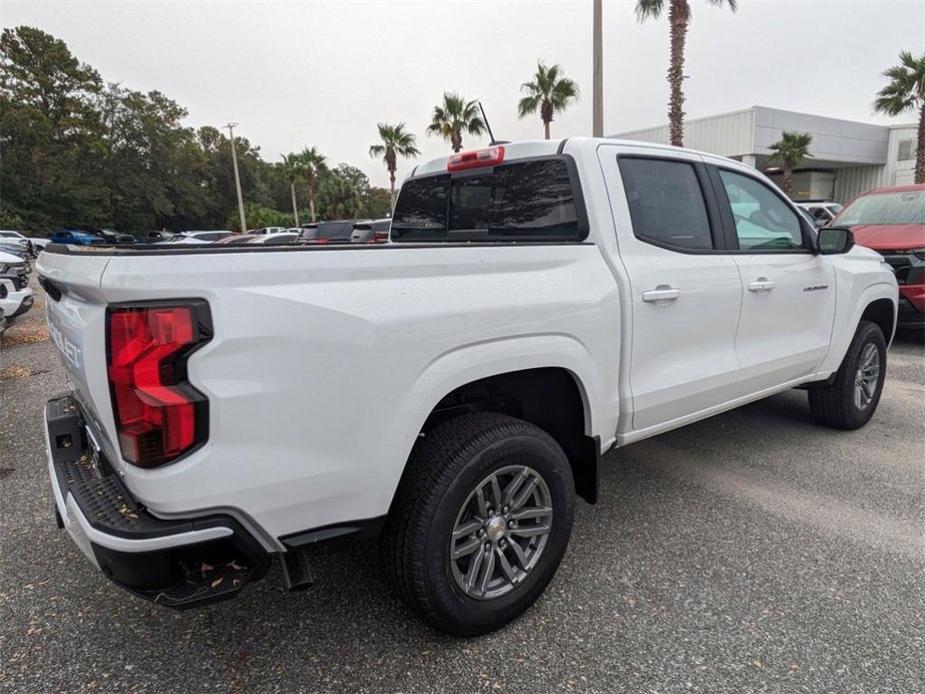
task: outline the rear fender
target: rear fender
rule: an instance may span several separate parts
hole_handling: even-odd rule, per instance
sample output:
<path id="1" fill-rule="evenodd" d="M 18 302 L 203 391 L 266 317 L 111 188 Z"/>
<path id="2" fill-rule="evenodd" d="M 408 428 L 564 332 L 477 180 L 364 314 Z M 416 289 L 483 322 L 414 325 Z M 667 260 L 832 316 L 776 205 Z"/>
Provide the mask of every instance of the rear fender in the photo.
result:
<path id="1" fill-rule="evenodd" d="M 595 417 L 595 413 L 606 411 L 600 405 L 603 395 L 597 391 L 596 384 L 605 382 L 598 373 L 587 349 L 576 338 L 561 334 L 541 334 L 489 341 L 464 346 L 441 355 L 425 368 L 406 397 L 402 398 L 402 406 L 393 419 L 394 426 L 388 428 L 396 437 L 384 447 L 399 452 L 398 457 L 390 463 L 393 467 L 388 476 L 392 483 L 383 493 L 378 506 L 388 508 L 412 448 L 428 417 L 439 402 L 448 394 L 460 387 L 481 379 L 506 373 L 537 368 L 562 368 L 573 375 L 582 399 L 585 431 L 588 436 L 599 434 L 602 427 L 612 432 L 616 426 L 616 419 L 609 425 Z"/>

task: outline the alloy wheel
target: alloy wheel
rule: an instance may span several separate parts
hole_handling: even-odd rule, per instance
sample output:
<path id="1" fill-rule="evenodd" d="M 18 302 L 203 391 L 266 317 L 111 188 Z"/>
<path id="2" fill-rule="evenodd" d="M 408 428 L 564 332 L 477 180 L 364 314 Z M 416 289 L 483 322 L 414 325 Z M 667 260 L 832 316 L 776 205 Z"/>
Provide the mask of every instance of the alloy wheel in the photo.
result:
<path id="1" fill-rule="evenodd" d="M 543 477 L 535 469 L 522 465 L 513 465 L 499 469 L 481 481 L 468 496 L 457 515 L 450 542 L 450 564 L 457 587 L 469 597 L 480 600 L 492 599 L 505 595 L 522 583 L 536 566 L 546 547 L 553 520 L 552 496 Z"/>

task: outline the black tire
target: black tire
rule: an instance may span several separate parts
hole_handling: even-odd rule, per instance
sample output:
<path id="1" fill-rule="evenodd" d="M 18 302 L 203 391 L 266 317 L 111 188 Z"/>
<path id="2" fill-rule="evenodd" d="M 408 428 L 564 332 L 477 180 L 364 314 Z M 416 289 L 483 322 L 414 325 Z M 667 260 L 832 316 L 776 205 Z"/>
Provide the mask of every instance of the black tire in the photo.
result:
<path id="1" fill-rule="evenodd" d="M 419 439 L 412 452 L 381 538 L 381 551 L 386 575 L 398 595 L 436 629 L 458 636 L 473 636 L 496 630 L 519 616 L 540 596 L 558 568 L 570 536 L 574 511 L 574 485 L 570 465 L 561 447 L 544 430 L 516 418 L 492 413 L 467 413 L 439 425 Z M 551 529 L 533 567 L 509 592 L 494 598 L 474 599 L 461 590 L 454 576 L 450 553 L 452 532 L 468 498 L 486 477 L 517 465 L 526 466 L 540 476 L 550 496 L 552 512 Z"/>
<path id="2" fill-rule="evenodd" d="M 869 321 L 861 321 L 844 358 L 832 382 L 815 384 L 808 391 L 811 413 L 819 423 L 835 428 L 846 430 L 854 430 L 866 424 L 874 414 L 880 399 L 886 372 L 886 342 L 882 331 L 878 325 Z M 859 407 L 855 399 L 855 390 L 861 358 L 868 346 L 873 345 L 879 357 L 879 370 L 875 387 L 869 401 Z"/>

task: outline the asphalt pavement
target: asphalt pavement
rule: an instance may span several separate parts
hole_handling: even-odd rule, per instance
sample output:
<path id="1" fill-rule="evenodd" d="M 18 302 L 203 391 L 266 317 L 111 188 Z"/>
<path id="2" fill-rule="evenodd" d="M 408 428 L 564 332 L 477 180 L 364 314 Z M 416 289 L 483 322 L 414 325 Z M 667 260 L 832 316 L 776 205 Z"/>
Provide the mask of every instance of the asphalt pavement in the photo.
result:
<path id="1" fill-rule="evenodd" d="M 54 524 L 41 425 L 43 401 L 65 388 L 65 377 L 46 334 L 40 297 L 36 308 L 7 333 L 0 351 L 0 692 L 295 692 L 545 692 L 549 691 L 648 692 L 925 692 L 925 351 L 921 338 L 901 336 L 890 351 L 888 377 L 878 412 L 867 428 L 839 433 L 813 424 L 803 391 L 792 391 L 609 454 L 603 463 L 601 500 L 595 507 L 579 502 L 570 548 L 546 595 L 517 622 L 489 636 L 459 641 L 430 630 L 387 592 L 371 542 L 326 550 L 317 557 L 318 584 L 304 593 L 286 594 L 278 568 L 237 600 L 181 614 L 135 598 L 107 582 Z"/>

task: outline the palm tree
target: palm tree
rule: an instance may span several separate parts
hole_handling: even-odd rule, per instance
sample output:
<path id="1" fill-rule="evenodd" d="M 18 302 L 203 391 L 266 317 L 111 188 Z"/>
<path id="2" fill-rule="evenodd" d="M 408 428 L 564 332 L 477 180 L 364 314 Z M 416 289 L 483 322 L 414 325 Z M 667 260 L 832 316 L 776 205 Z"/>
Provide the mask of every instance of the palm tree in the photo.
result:
<path id="1" fill-rule="evenodd" d="M 542 62 L 538 62 L 537 71 L 531 82 L 522 83 L 521 89 L 528 94 L 520 100 L 518 106 L 519 117 L 523 118 L 538 111 L 544 124 L 545 132 L 545 139 L 550 139 L 550 124 L 553 120 L 554 113 L 563 111 L 569 103 L 578 99 L 579 91 L 577 84 L 572 80 L 561 75 L 561 67 L 556 63 L 548 69 Z"/>
<path id="2" fill-rule="evenodd" d="M 783 168 L 782 190 L 790 196 L 792 190 L 792 178 L 793 170 L 800 165 L 808 158 L 813 158 L 809 153 L 809 147 L 812 141 L 812 136 L 808 133 L 803 133 L 783 131 L 780 140 L 770 145 L 769 148 L 772 152 L 768 161 L 780 164 Z"/>
<path id="3" fill-rule="evenodd" d="M 874 103 L 874 110 L 893 116 L 897 116 L 907 111 L 919 112 L 915 176 L 914 180 L 916 184 L 925 183 L 925 54 L 917 58 L 909 51 L 903 51 L 899 53 L 900 64 L 889 68 L 881 74 L 891 81 L 880 90 Z"/>
<path id="4" fill-rule="evenodd" d="M 684 96 L 682 86 L 684 77 L 685 43 L 691 17 L 691 10 L 688 0 L 667 0 L 669 4 L 668 16 L 671 29 L 670 40 L 670 64 L 667 76 L 670 87 L 669 112 L 670 135 L 671 145 L 683 146 Z M 638 20 L 642 21 L 650 17 L 657 19 L 663 11 L 666 0 L 637 0 L 636 11 Z M 707 0 L 710 4 L 718 6 L 727 5 L 734 12 L 737 8 L 737 0 Z"/>
<path id="5" fill-rule="evenodd" d="M 369 149 L 369 157 L 382 157 L 389 173 L 390 185 L 390 208 L 394 213 L 395 201 L 395 175 L 398 156 L 408 158 L 421 155 L 416 146 L 416 139 L 414 135 L 405 131 L 405 122 L 394 125 L 379 123 L 377 125 L 381 144 L 372 145 Z"/>
<path id="6" fill-rule="evenodd" d="M 334 173 L 325 177 L 321 187 L 325 204 L 326 215 L 328 219 L 349 218 L 354 217 L 358 214 L 362 204 L 362 199 L 357 189 L 352 182 L 340 175 Z"/>
<path id="7" fill-rule="evenodd" d="M 326 169 L 326 158 L 318 152 L 315 147 L 305 149 L 297 155 L 301 174 L 306 184 L 308 196 L 311 220 L 313 222 L 317 221 L 315 206 L 317 184 L 319 175 Z"/>
<path id="8" fill-rule="evenodd" d="M 296 191 L 296 183 L 300 180 L 302 169 L 299 159 L 299 154 L 291 153 L 282 157 L 283 161 L 281 166 L 290 186 L 294 223 L 296 227 L 300 226 L 299 220 Z"/>
<path id="9" fill-rule="evenodd" d="M 458 94 L 445 92 L 443 96 L 443 104 L 435 106 L 431 123 L 426 130 L 428 134 L 439 135 L 449 142 L 454 152 L 459 152 L 462 148 L 462 132 L 475 136 L 480 135 L 485 131 L 485 123 L 478 114 L 477 101 L 467 101 Z"/>

